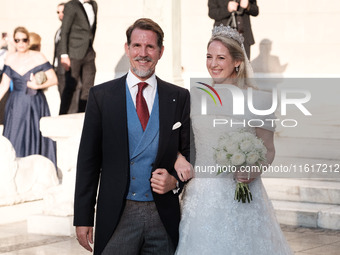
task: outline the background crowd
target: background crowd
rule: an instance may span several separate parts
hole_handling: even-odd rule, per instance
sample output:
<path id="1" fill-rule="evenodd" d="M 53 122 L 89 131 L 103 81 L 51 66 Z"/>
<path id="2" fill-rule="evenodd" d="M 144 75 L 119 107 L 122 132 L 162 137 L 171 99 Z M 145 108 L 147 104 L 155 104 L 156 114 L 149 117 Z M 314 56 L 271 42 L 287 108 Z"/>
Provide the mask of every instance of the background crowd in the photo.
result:
<path id="1" fill-rule="evenodd" d="M 47 157 L 56 165 L 56 147 L 53 141 L 42 136 L 40 130 L 40 118 L 46 116 L 51 116 L 51 111 L 56 107 L 55 103 L 61 102 L 57 107 L 60 115 L 72 112 L 85 112 L 89 90 L 94 84 L 96 70 L 95 61 L 95 52 L 92 46 L 96 30 L 97 14 L 97 5 L 95 1 L 72 0 L 66 3 L 60 3 L 57 7 L 58 18 L 63 23 L 57 31 L 54 39 L 55 43 L 53 67 L 41 51 L 41 39 L 40 35 L 21 26 L 14 30 L 12 39 L 6 32 L 2 33 L 1 44 L 0 67 L 1 73 L 0 96 L 1 123 L 4 127 L 3 135 L 11 141 L 18 157 L 23 157 L 34 154 L 39 154 Z M 58 87 L 59 94 L 52 94 L 54 98 L 48 102 L 49 95 L 52 87 Z"/>

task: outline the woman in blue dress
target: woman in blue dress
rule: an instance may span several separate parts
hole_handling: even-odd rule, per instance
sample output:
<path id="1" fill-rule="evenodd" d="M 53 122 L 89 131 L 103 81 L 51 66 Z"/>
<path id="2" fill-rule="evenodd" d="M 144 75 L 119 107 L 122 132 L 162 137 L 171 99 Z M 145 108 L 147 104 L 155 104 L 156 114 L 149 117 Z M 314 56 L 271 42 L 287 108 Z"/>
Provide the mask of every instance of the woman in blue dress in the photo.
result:
<path id="1" fill-rule="evenodd" d="M 57 84 L 57 78 L 53 68 L 42 53 L 29 50 L 29 32 L 23 27 L 17 27 L 14 31 L 13 35 L 16 48 L 16 52 L 7 56 L 4 67 L 2 80 L 0 86 L 0 101 L 9 88 L 11 79 L 13 83 L 13 91 L 11 92 L 6 104 L 4 126 L 3 135 L 10 140 L 16 152 L 17 157 L 23 157 L 35 154 L 39 154 L 48 158 L 56 165 L 56 145 L 52 140 L 41 135 L 39 122 L 42 117 L 46 116 L 50 116 L 49 108 L 44 94 L 42 90 L 50 86 Z M 47 81 L 40 85 L 37 84 L 34 75 L 42 70 L 46 75 Z"/>

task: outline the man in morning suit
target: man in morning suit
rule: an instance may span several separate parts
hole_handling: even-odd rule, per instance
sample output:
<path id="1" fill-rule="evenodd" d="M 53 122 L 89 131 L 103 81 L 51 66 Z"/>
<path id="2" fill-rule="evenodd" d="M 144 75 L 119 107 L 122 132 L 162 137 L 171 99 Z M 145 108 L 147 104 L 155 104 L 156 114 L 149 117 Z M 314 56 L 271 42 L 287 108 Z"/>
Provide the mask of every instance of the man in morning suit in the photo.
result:
<path id="1" fill-rule="evenodd" d="M 54 69 L 57 75 L 58 81 L 58 89 L 61 97 L 64 88 L 65 86 L 65 70 L 61 64 L 60 63 L 60 54 L 61 56 L 60 50 L 61 30 L 61 26 L 57 31 L 54 38 L 55 45 L 54 48 L 54 52 L 53 63 Z M 65 3 L 59 3 L 57 7 L 57 14 L 60 21 L 62 22 L 64 14 L 64 7 Z"/>
<path id="2" fill-rule="evenodd" d="M 155 74 L 155 68 L 163 53 L 163 30 L 152 20 L 143 18 L 138 20 L 126 30 L 127 40 L 125 50 L 130 62 L 130 70 L 125 76 L 91 88 L 87 106 L 78 157 L 75 194 L 74 221 L 78 242 L 88 250 L 92 252 L 94 216 L 97 197 L 94 254 L 156 254 L 169 255 L 174 253 L 178 242 L 178 231 L 180 216 L 178 192 L 183 186 L 176 173 L 174 166 L 178 152 L 189 158 L 190 95 L 187 90 L 159 79 Z"/>
<path id="3" fill-rule="evenodd" d="M 78 112 L 83 112 L 85 111 L 89 90 L 94 84 L 96 70 L 95 61 L 95 52 L 93 48 L 93 43 L 96 30 L 97 18 L 97 3 L 92 0 L 72 0 L 64 5 L 64 15 L 62 23 L 60 44 L 61 56 L 60 62 L 66 71 L 66 83 L 61 98 L 60 114 L 66 114 L 68 111 L 71 104 L 72 98 L 79 80 L 81 83 L 81 88 L 78 108 Z"/>
<path id="4" fill-rule="evenodd" d="M 255 43 L 251 27 L 250 16 L 257 16 L 259 13 L 259 9 L 256 0 L 209 0 L 208 3 L 209 12 L 208 14 L 210 18 L 215 20 L 214 26 L 219 26 L 220 24 L 227 25 L 229 24 L 229 21 L 232 17 L 232 13 L 236 14 L 236 20 L 238 32 L 242 34 L 244 38 L 244 45 L 247 56 L 250 61 L 250 47 Z"/>

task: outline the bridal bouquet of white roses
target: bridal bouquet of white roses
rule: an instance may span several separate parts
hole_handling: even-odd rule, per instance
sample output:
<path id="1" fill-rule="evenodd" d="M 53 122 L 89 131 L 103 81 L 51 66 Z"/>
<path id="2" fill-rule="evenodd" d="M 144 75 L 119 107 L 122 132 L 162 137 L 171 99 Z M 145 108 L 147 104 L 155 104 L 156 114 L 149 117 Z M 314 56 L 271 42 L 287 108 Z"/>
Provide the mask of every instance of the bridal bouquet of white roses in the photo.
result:
<path id="1" fill-rule="evenodd" d="M 257 166 L 261 169 L 261 163 L 266 162 L 266 156 L 267 150 L 263 143 L 264 142 L 253 134 L 242 130 L 237 130 L 239 131 L 230 132 L 220 137 L 217 148 L 214 148 L 215 152 L 214 157 L 218 166 L 218 174 L 225 172 L 224 169 L 228 169 L 227 173 L 228 172 L 235 172 L 240 170 L 242 166 Z M 240 201 L 244 204 L 247 200 L 249 204 L 252 199 L 252 195 L 249 189 L 248 183 L 237 182 L 236 186 L 234 199 Z M 248 171 L 248 174 L 250 174 L 249 170 L 245 167 L 243 167 L 243 171 Z"/>

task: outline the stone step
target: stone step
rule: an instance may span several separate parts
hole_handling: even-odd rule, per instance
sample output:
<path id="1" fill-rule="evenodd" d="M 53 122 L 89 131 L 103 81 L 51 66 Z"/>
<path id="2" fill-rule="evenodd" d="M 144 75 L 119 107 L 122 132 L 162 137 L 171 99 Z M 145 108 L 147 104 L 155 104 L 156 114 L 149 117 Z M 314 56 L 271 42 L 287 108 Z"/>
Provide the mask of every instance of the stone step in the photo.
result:
<path id="1" fill-rule="evenodd" d="M 279 137 L 275 137 L 275 148 L 276 154 L 282 157 L 304 157 L 308 158 L 329 159 L 340 159 L 340 150 L 337 149 L 340 147 L 340 139 L 321 139 L 317 137 L 283 137 L 277 136 Z M 320 132 L 324 132 L 321 128 Z"/>
<path id="2" fill-rule="evenodd" d="M 338 205 L 323 204 L 307 203 L 286 201 L 282 201 L 272 200 L 273 206 L 274 207 L 277 219 L 280 224 L 317 228 L 331 229 L 336 230 L 340 230 L 340 206 Z"/>
<path id="3" fill-rule="evenodd" d="M 27 232 L 29 233 L 46 235 L 63 236 L 75 236 L 75 228 L 73 225 L 73 216 L 55 216 L 40 214 L 30 215 L 27 219 Z"/>
<path id="4" fill-rule="evenodd" d="M 335 181 L 313 180 L 292 179 L 276 178 L 261 178 L 267 191 L 269 198 L 273 200 L 293 201 L 300 202 L 316 203 L 325 204 L 340 205 L 340 183 Z"/>
<path id="5" fill-rule="evenodd" d="M 35 201 L 27 202 L 19 204 L 6 206 L 0 206 L 0 225 L 5 224 L 22 221 L 26 221 L 29 216 L 33 214 L 38 214 L 42 213 L 43 207 L 43 200 L 37 200 L 39 201 Z"/>

